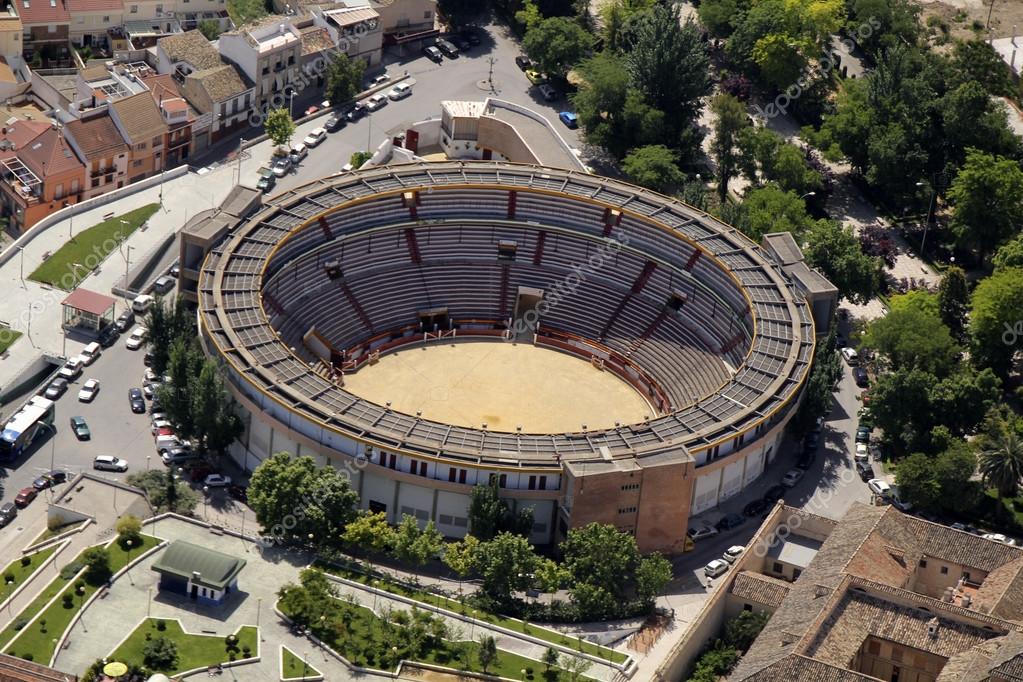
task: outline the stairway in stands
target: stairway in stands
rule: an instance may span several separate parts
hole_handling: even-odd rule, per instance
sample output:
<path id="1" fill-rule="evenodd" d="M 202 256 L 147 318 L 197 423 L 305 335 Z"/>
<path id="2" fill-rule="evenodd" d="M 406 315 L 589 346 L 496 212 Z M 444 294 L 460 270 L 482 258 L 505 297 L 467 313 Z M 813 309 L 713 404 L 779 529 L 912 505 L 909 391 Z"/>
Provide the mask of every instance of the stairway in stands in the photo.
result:
<path id="1" fill-rule="evenodd" d="M 600 334 L 600 338 L 606 338 L 609 331 L 620 314 L 629 303 L 633 296 L 641 292 L 652 275 L 656 267 L 656 263 L 652 261 L 647 261 L 642 271 L 633 284 L 629 292 L 620 302 L 604 326 Z"/>

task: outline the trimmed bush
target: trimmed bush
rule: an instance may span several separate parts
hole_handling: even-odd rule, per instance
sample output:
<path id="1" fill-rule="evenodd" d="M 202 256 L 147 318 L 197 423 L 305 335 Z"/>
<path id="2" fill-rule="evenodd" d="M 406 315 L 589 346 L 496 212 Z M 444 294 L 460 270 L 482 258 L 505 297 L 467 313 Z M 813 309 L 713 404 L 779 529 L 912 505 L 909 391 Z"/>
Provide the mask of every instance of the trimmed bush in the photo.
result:
<path id="1" fill-rule="evenodd" d="M 163 620 L 157 620 L 156 623 L 156 627 L 158 631 L 165 631 L 167 626 L 166 627 L 166 622 Z"/>
<path id="2" fill-rule="evenodd" d="M 24 567 L 26 567 L 30 565 L 32 561 L 32 558 L 28 556 L 23 556 L 20 561 L 21 565 Z"/>

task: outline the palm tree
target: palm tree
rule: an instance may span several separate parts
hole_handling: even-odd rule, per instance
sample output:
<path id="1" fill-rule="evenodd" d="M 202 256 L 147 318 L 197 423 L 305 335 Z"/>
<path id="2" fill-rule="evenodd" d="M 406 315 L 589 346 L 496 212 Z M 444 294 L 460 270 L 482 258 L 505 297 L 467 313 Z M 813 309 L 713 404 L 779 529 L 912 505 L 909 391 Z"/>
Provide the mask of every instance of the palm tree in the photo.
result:
<path id="1" fill-rule="evenodd" d="M 979 469 L 985 484 L 996 489 L 998 500 L 998 514 L 1002 513 L 1004 507 L 1003 499 L 1015 497 L 1018 491 L 1019 482 L 1023 474 L 1023 441 L 1012 428 L 1003 429 L 999 437 L 991 446 L 980 453 L 979 462 Z"/>

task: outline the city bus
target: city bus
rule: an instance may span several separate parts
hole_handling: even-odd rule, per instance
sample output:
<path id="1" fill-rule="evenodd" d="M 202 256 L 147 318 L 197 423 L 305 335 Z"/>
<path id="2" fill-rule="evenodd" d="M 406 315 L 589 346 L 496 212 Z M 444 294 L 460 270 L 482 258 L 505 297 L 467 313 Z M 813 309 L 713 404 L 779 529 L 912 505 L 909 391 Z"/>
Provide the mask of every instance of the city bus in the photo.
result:
<path id="1" fill-rule="evenodd" d="M 52 428 L 55 414 L 55 405 L 53 401 L 40 396 L 34 396 L 17 412 L 6 423 L 0 436 L 0 461 L 9 461 L 17 458 L 30 446 L 40 432 Z"/>

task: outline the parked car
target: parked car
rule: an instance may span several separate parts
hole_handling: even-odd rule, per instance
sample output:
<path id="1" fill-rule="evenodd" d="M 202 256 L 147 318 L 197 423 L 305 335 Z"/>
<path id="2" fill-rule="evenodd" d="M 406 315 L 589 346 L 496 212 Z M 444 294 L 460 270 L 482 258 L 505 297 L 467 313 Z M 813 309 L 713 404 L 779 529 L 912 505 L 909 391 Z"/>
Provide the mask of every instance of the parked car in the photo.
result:
<path id="1" fill-rule="evenodd" d="M 48 472 L 45 476 L 50 479 L 53 485 L 61 484 L 67 481 L 67 472 L 60 470 L 53 470 Z"/>
<path id="2" fill-rule="evenodd" d="M 304 112 L 304 116 L 308 117 L 316 113 L 320 110 L 320 107 L 316 105 L 310 105 Z"/>
<path id="3" fill-rule="evenodd" d="M 98 380 L 94 379 L 89 379 L 84 384 L 78 393 L 78 400 L 81 402 L 91 402 L 97 395 L 100 389 L 100 384 Z"/>
<path id="4" fill-rule="evenodd" d="M 247 504 L 247 487 L 238 485 L 232 485 L 228 487 L 228 494 L 234 499 Z"/>
<path id="5" fill-rule="evenodd" d="M 292 165 L 297 165 L 308 156 L 308 148 L 306 144 L 302 143 L 298 143 L 290 150 L 289 155 Z"/>
<path id="6" fill-rule="evenodd" d="M 367 115 L 368 111 L 365 105 L 360 102 L 354 105 L 352 109 L 347 112 L 346 117 L 349 122 L 355 121 Z"/>
<path id="7" fill-rule="evenodd" d="M 730 567 L 729 563 L 719 559 L 714 559 L 707 564 L 704 569 L 705 576 L 709 578 L 715 578 L 727 572 Z"/>
<path id="8" fill-rule="evenodd" d="M 721 518 L 714 526 L 720 531 L 726 531 L 744 524 L 746 520 L 743 516 L 734 513 L 730 513 Z"/>
<path id="9" fill-rule="evenodd" d="M 889 497 L 891 492 L 890 486 L 885 480 L 875 478 L 869 480 L 867 484 L 872 493 L 880 497 L 885 498 Z"/>
<path id="10" fill-rule="evenodd" d="M 958 531 L 970 533 L 979 536 L 980 532 L 977 528 L 970 524 L 965 524 L 960 522 L 957 522 L 950 524 L 950 527 Z"/>
<path id="11" fill-rule="evenodd" d="M 372 112 L 380 109 L 388 103 L 388 99 L 386 95 L 378 93 L 378 94 L 373 95 L 367 99 L 365 105 L 368 111 Z"/>
<path id="12" fill-rule="evenodd" d="M 876 476 L 872 467 L 869 463 L 857 461 L 855 465 L 856 470 L 860 477 L 865 482 L 874 479 Z"/>
<path id="13" fill-rule="evenodd" d="M 58 372 L 58 376 L 69 382 L 73 381 L 81 375 L 84 364 L 82 359 L 77 356 L 68 359 Z"/>
<path id="14" fill-rule="evenodd" d="M 125 309 L 115 321 L 114 324 L 118 331 L 123 333 L 132 327 L 135 322 L 135 313 L 130 309 Z"/>
<path id="15" fill-rule="evenodd" d="M 151 424 L 151 432 L 154 436 L 161 435 L 174 435 L 173 426 L 167 419 L 160 419 L 158 420 L 153 420 Z M 168 429 L 167 433 L 163 432 Z"/>
<path id="16" fill-rule="evenodd" d="M 120 472 L 124 472 L 128 470 L 128 464 L 125 460 L 109 455 L 99 455 L 94 458 L 93 464 L 93 468 L 97 470 Z"/>
<path id="17" fill-rule="evenodd" d="M 392 88 L 387 94 L 388 99 L 395 101 L 411 96 L 412 92 L 412 86 L 406 83 L 399 83 Z"/>
<path id="18" fill-rule="evenodd" d="M 153 290 L 160 294 L 164 294 L 170 291 L 174 288 L 175 284 L 174 278 L 165 275 L 158 278 L 153 285 Z"/>
<path id="19" fill-rule="evenodd" d="M 757 499 L 759 500 L 754 500 L 747 504 L 743 509 L 743 514 L 748 517 L 752 517 L 761 515 L 769 509 L 771 503 L 764 499 Z"/>
<path id="20" fill-rule="evenodd" d="M 228 487 L 231 483 L 231 477 L 218 473 L 214 473 L 206 476 L 203 482 L 204 486 L 209 487 Z"/>
<path id="21" fill-rule="evenodd" d="M 810 452 L 804 452 L 797 461 L 796 466 L 799 469 L 805 471 L 811 468 L 816 458 L 816 453 L 812 451 Z"/>
<path id="22" fill-rule="evenodd" d="M 113 324 L 109 324 L 101 330 L 97 336 L 97 340 L 102 348 L 108 348 L 114 345 L 119 337 L 120 333 L 117 327 Z"/>
<path id="23" fill-rule="evenodd" d="M 174 263 L 168 271 L 168 273 L 171 277 L 178 278 L 180 274 L 180 266 L 178 263 Z"/>
<path id="24" fill-rule="evenodd" d="M 860 425 L 857 429 L 855 437 L 855 443 L 869 443 L 872 430 L 872 428 L 864 425 Z"/>
<path id="25" fill-rule="evenodd" d="M 853 370 L 854 381 L 858 387 L 865 388 L 869 387 L 869 376 L 867 370 L 861 366 L 856 366 Z"/>
<path id="26" fill-rule="evenodd" d="M 768 489 L 762 498 L 769 503 L 773 504 L 784 497 L 786 491 L 786 487 L 782 485 L 775 485 Z"/>
<path id="27" fill-rule="evenodd" d="M 462 30 L 459 34 L 463 40 L 467 41 L 470 46 L 479 46 L 482 41 L 477 31 L 470 28 Z"/>
<path id="28" fill-rule="evenodd" d="M 329 132 L 335 132 L 346 126 L 346 120 L 341 114 L 332 114 L 327 119 L 323 127 Z"/>
<path id="29" fill-rule="evenodd" d="M 128 394 L 129 402 L 132 413 L 141 414 L 145 413 L 146 407 L 143 397 L 143 392 L 138 388 L 130 388 Z"/>
<path id="30" fill-rule="evenodd" d="M 436 63 L 442 63 L 444 59 L 443 54 L 436 46 L 432 45 L 423 48 L 422 51 L 427 58 Z"/>
<path id="31" fill-rule="evenodd" d="M 323 128 L 315 128 L 303 139 L 303 144 L 310 148 L 316 147 L 326 139 L 327 131 Z"/>
<path id="32" fill-rule="evenodd" d="M 137 314 L 146 314 L 155 301 L 155 297 L 148 294 L 142 294 L 135 297 L 132 302 L 132 310 Z"/>
<path id="33" fill-rule="evenodd" d="M 689 537 L 696 541 L 709 537 L 715 536 L 719 533 L 719 529 L 707 525 L 703 525 L 696 528 L 690 528 L 688 532 Z"/>
<path id="34" fill-rule="evenodd" d="M 981 537 L 988 540 L 1011 546 L 1015 546 L 1017 541 L 1000 533 L 984 533 Z"/>
<path id="35" fill-rule="evenodd" d="M 435 44 L 438 50 L 439 50 L 447 57 L 451 59 L 459 58 L 459 50 L 454 44 L 444 39 L 438 39 Z"/>
<path id="36" fill-rule="evenodd" d="M 542 83 L 537 87 L 539 92 L 545 101 L 555 101 L 559 96 L 558 90 L 546 83 Z"/>
<path id="37" fill-rule="evenodd" d="M 788 488 L 792 488 L 800 482 L 805 473 L 802 469 L 794 468 L 786 472 L 786 474 L 782 477 L 781 482 L 782 485 Z"/>
<path id="38" fill-rule="evenodd" d="M 276 177 L 271 169 L 261 169 L 259 180 L 257 181 L 256 188 L 262 192 L 266 193 L 273 189 L 276 183 Z"/>
<path id="39" fill-rule="evenodd" d="M 138 350 L 144 344 L 148 331 L 146 327 L 140 326 L 134 329 L 126 342 L 126 347 L 130 350 Z"/>
<path id="40" fill-rule="evenodd" d="M 33 481 L 32 486 L 36 491 L 42 491 L 51 487 L 52 482 L 49 478 L 44 475 L 37 478 Z"/>
<path id="41" fill-rule="evenodd" d="M 196 456 L 189 446 L 183 445 L 182 446 L 169 449 L 161 454 L 161 459 L 165 465 L 180 464 L 194 459 Z"/>
<path id="42" fill-rule="evenodd" d="M 37 495 L 37 490 L 32 487 L 28 487 L 21 489 L 15 498 L 15 505 L 21 508 L 25 507 L 35 499 Z"/>
<path id="43" fill-rule="evenodd" d="M 868 444 L 861 442 L 855 443 L 854 461 L 861 462 L 869 462 L 869 453 Z"/>
<path id="44" fill-rule="evenodd" d="M 564 125 L 570 129 L 574 129 L 578 128 L 578 117 L 574 112 L 566 111 L 559 112 L 559 118 Z"/>
<path id="45" fill-rule="evenodd" d="M 893 506 L 905 513 L 909 513 L 913 509 L 913 505 L 910 502 L 902 500 L 897 486 L 891 486 L 890 501 Z"/>
<path id="46" fill-rule="evenodd" d="M 370 80 L 370 87 L 376 87 L 385 84 L 391 80 L 391 77 L 387 73 L 383 73 L 376 76 Z"/>
<path id="47" fill-rule="evenodd" d="M 472 47 L 468 40 L 457 34 L 453 34 L 446 37 L 445 39 L 461 51 L 464 52 L 468 51 Z"/>
<path id="48" fill-rule="evenodd" d="M 9 524 L 17 515 L 17 508 L 15 504 L 7 502 L 0 507 L 0 528 L 1 528 Z"/>
<path id="49" fill-rule="evenodd" d="M 45 398 L 52 400 L 56 400 L 62 396 L 66 392 L 68 385 L 68 380 L 64 378 L 56 378 L 48 385 L 43 394 Z"/>
<path id="50" fill-rule="evenodd" d="M 745 546 L 736 545 L 728 548 L 722 555 L 722 559 L 730 564 L 734 563 L 745 550 Z"/>
<path id="51" fill-rule="evenodd" d="M 151 400 L 155 397 L 157 388 L 162 384 L 159 382 L 148 382 L 143 385 L 142 393 L 146 399 Z"/>
<path id="52" fill-rule="evenodd" d="M 91 440 L 91 432 L 84 417 L 80 416 L 72 416 L 70 419 L 70 427 L 78 440 Z"/>
<path id="53" fill-rule="evenodd" d="M 850 347 L 843 347 L 841 351 L 842 356 L 849 366 L 857 366 L 859 361 L 858 354 L 856 350 Z"/>
<path id="54" fill-rule="evenodd" d="M 546 82 L 546 77 L 542 73 L 535 69 L 530 68 L 525 71 L 525 74 L 530 83 L 534 85 L 538 85 L 542 84 Z"/>
<path id="55" fill-rule="evenodd" d="M 280 178 L 285 176 L 291 168 L 292 164 L 289 156 L 278 156 L 274 161 L 271 167 L 274 176 Z"/>

